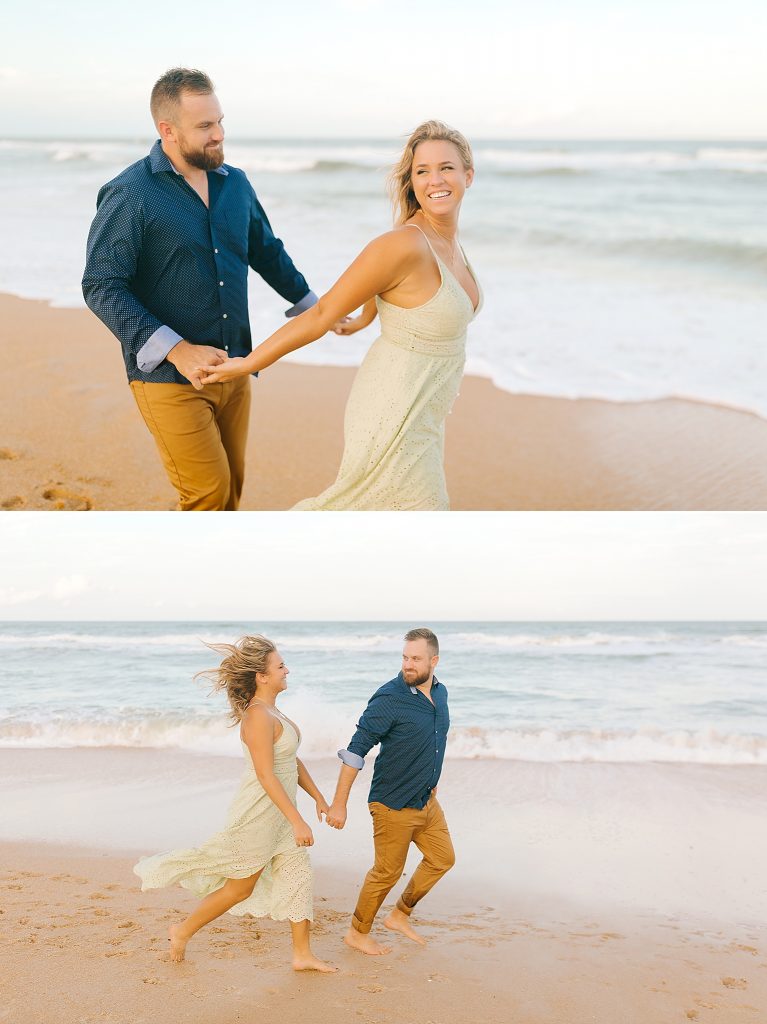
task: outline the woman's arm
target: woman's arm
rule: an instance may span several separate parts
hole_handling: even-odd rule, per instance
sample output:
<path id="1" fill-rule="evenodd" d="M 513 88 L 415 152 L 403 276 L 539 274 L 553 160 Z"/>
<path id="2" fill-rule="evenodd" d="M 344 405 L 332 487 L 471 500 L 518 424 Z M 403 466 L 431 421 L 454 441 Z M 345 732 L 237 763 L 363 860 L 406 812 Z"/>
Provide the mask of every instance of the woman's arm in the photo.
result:
<path id="1" fill-rule="evenodd" d="M 323 815 L 327 813 L 329 806 L 327 802 L 311 776 L 308 770 L 301 760 L 297 758 L 298 776 L 298 786 L 306 792 L 311 797 L 315 800 L 317 817 L 320 822 L 323 820 Z"/>
<path id="2" fill-rule="evenodd" d="M 284 788 L 274 773 L 274 718 L 262 707 L 255 706 L 247 711 L 242 721 L 242 737 L 249 750 L 258 779 L 268 796 L 293 826 L 296 845 L 313 845 L 313 839 L 311 830 L 289 798 Z"/>
<path id="3" fill-rule="evenodd" d="M 368 245 L 326 294 L 311 308 L 282 327 L 261 344 L 248 357 L 232 359 L 217 366 L 210 363 L 199 367 L 203 384 L 225 381 L 266 368 L 283 356 L 317 340 L 330 330 L 344 317 L 364 305 L 368 316 L 372 310 L 369 302 L 377 295 L 395 288 L 412 272 L 422 258 L 419 238 L 414 237 L 416 232 L 399 230 L 390 232 L 375 239 Z"/>

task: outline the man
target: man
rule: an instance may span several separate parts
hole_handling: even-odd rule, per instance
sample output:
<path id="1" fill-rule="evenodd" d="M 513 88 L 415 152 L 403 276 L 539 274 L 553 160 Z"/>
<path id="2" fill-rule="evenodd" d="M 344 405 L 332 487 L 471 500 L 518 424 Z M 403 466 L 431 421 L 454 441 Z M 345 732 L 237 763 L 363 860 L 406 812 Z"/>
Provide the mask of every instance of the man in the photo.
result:
<path id="1" fill-rule="evenodd" d="M 176 68 L 161 76 L 151 92 L 151 112 L 160 136 L 147 157 L 132 165 L 99 190 L 96 215 L 89 234 L 83 291 L 87 304 L 120 340 L 131 391 L 156 444 L 182 510 L 237 510 L 242 490 L 251 383 L 248 377 L 203 388 L 197 366 L 252 351 L 247 301 L 247 278 L 249 265 L 292 306 L 285 315 L 295 316 L 318 301 L 273 231 L 244 172 L 224 164 L 222 110 L 209 77 L 200 71 Z"/>
<path id="2" fill-rule="evenodd" d="M 373 820 L 375 862 L 362 885 L 350 927 L 344 940 L 350 947 L 369 955 L 382 955 L 391 951 L 370 937 L 371 925 L 386 896 L 402 875 L 411 842 L 415 844 L 424 856 L 393 910 L 382 923 L 422 945 L 426 942 L 410 925 L 410 915 L 415 906 L 456 861 L 445 817 L 435 795 L 442 767 L 449 724 L 447 691 L 433 674 L 440 657 L 437 637 L 430 629 L 418 628 L 406 633 L 401 674 L 378 689 L 367 705 L 348 748 L 337 753 L 343 762 L 333 803 L 327 814 L 327 824 L 339 829 L 346 823 L 348 795 L 370 749 L 380 742 L 369 797 L 369 807 Z"/>

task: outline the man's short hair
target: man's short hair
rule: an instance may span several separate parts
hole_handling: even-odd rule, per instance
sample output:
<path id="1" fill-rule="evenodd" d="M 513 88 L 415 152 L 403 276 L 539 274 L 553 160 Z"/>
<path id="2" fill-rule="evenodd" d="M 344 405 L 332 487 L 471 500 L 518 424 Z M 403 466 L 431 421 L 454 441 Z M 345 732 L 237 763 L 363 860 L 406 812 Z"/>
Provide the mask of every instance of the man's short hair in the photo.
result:
<path id="1" fill-rule="evenodd" d="M 172 68 L 164 73 L 157 81 L 152 90 L 150 101 L 150 108 L 153 119 L 156 124 L 161 120 L 172 120 L 182 93 L 186 91 L 198 94 L 210 94 L 214 92 L 214 84 L 208 75 L 199 70 L 183 68 Z"/>
<path id="2" fill-rule="evenodd" d="M 433 631 L 425 627 L 420 627 L 411 630 L 406 633 L 404 639 L 407 642 L 422 639 L 426 640 L 427 644 L 432 652 L 432 656 L 439 655 L 439 643 L 437 638 Z"/>

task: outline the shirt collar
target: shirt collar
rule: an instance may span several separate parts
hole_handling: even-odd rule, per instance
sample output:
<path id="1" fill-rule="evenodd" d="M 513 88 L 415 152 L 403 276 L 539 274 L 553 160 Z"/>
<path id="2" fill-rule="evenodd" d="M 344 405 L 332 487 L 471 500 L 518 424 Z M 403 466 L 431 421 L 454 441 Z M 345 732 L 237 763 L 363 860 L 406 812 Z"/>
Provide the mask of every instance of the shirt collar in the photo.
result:
<path id="1" fill-rule="evenodd" d="M 181 176 L 162 149 L 161 140 L 157 139 L 149 153 L 149 156 L 151 169 L 153 174 L 168 172 Z M 225 165 L 216 169 L 215 173 L 227 176 L 229 172 Z"/>

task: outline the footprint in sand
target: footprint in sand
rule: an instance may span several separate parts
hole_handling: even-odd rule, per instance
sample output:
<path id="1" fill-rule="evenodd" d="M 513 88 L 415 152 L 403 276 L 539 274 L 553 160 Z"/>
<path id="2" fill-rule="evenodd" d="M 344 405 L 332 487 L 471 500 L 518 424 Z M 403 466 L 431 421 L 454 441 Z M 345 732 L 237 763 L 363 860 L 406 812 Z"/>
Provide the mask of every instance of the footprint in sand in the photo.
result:
<path id="1" fill-rule="evenodd" d="M 692 1020 L 698 1020 L 699 1016 L 698 1011 L 694 1010 L 687 1010 L 686 1015 L 687 1019 Z"/>
<path id="2" fill-rule="evenodd" d="M 19 458 L 19 453 L 9 448 L 5 447 L 0 447 L 0 460 L 15 460 Z"/>
<path id="3" fill-rule="evenodd" d="M 134 922 L 129 920 L 117 924 L 117 928 L 123 929 L 128 928 L 135 928 L 139 926 Z"/>
<path id="4" fill-rule="evenodd" d="M 158 978 L 149 977 L 142 979 L 144 984 L 159 985 L 164 983 L 164 981 Z"/>
<path id="5" fill-rule="evenodd" d="M 61 484 L 56 485 L 45 488 L 42 493 L 42 497 L 53 504 L 54 509 L 59 510 L 69 510 L 80 511 L 91 510 L 93 506 L 90 498 L 85 495 L 79 494 L 70 490 Z"/>
<path id="6" fill-rule="evenodd" d="M 15 884 L 5 885 L 5 889 L 16 891 L 23 891 L 23 885 Z"/>
<path id="7" fill-rule="evenodd" d="M 4 499 L 0 502 L 0 506 L 5 510 L 11 510 L 21 508 L 27 503 L 24 497 L 20 495 L 14 495 Z"/>
<path id="8" fill-rule="evenodd" d="M 379 993 L 385 991 L 384 986 L 373 984 L 362 984 L 357 986 L 359 990 L 372 993 Z"/>
<path id="9" fill-rule="evenodd" d="M 721 979 L 722 985 L 730 989 L 740 989 L 742 990 L 747 988 L 747 980 L 743 978 L 737 979 L 733 977 L 726 977 Z"/>
<path id="10" fill-rule="evenodd" d="M 111 898 L 99 892 L 95 892 L 88 895 L 88 898 L 96 900 L 106 900 Z"/>
<path id="11" fill-rule="evenodd" d="M 101 908 L 94 908 L 93 912 L 95 916 L 106 917 L 111 916 L 111 912 L 105 909 Z"/>

